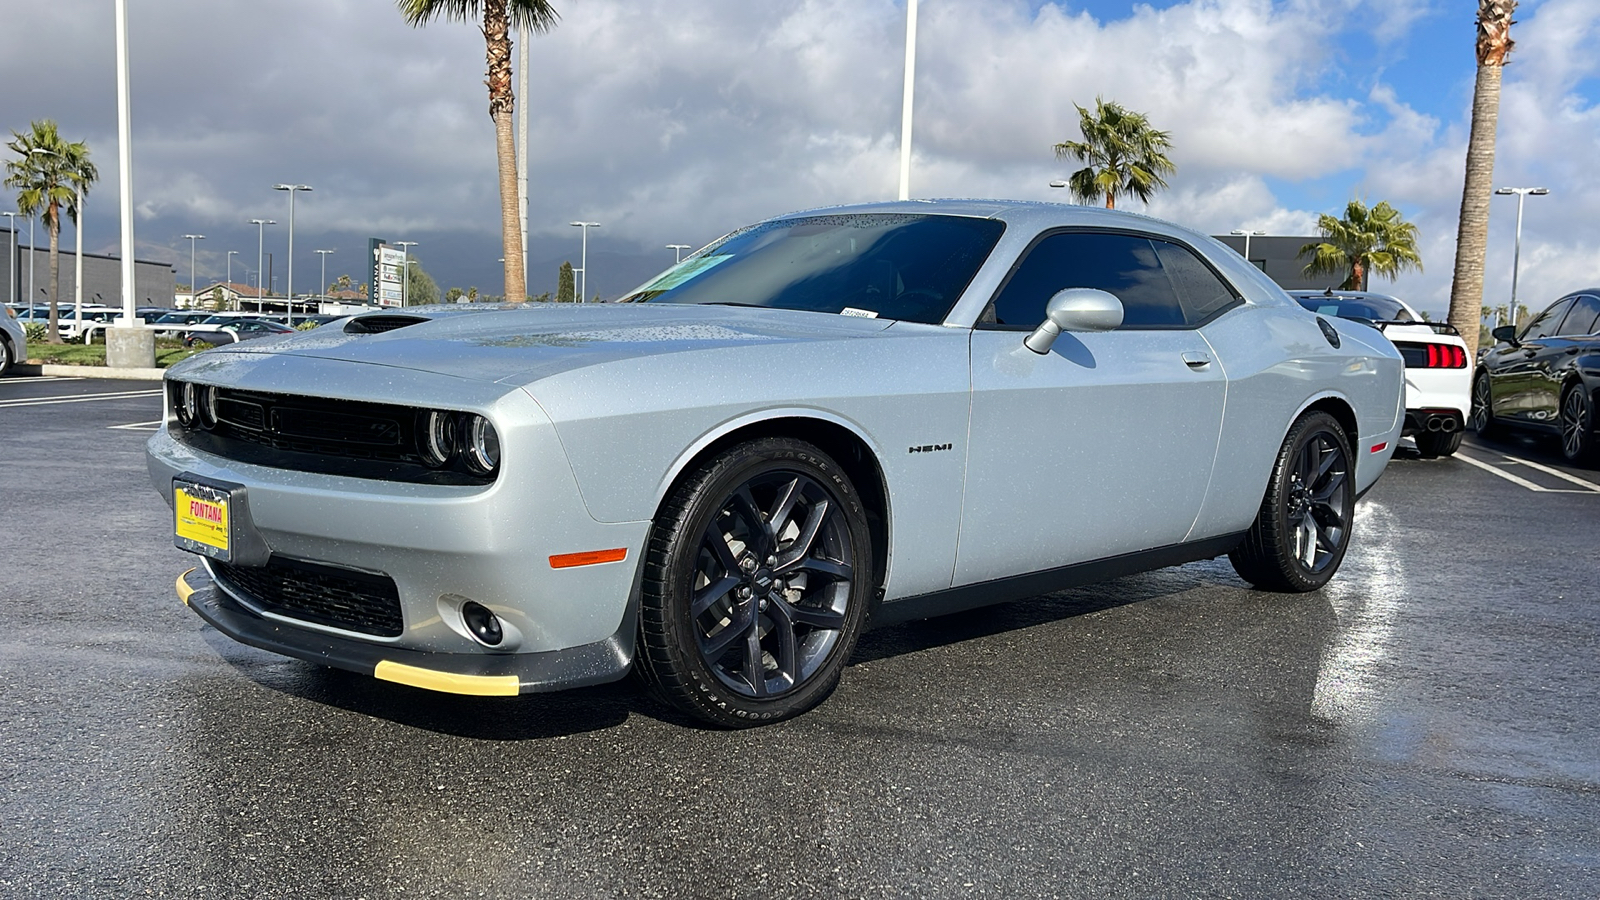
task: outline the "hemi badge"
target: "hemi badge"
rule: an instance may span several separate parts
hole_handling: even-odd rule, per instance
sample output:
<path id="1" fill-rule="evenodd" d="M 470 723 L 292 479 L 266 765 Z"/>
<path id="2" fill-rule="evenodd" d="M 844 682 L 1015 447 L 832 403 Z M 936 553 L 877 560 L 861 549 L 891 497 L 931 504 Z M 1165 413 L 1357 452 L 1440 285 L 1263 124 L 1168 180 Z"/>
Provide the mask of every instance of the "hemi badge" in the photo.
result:
<path id="1" fill-rule="evenodd" d="M 1388 445 L 1386 441 L 1373 446 L 1372 447 L 1370 452 L 1374 453 L 1378 453 L 1386 449 Z"/>
<path id="2" fill-rule="evenodd" d="M 622 561 L 626 558 L 628 548 L 616 548 L 612 549 L 581 552 L 553 555 L 549 557 L 551 567 L 557 569 L 592 565 Z"/>

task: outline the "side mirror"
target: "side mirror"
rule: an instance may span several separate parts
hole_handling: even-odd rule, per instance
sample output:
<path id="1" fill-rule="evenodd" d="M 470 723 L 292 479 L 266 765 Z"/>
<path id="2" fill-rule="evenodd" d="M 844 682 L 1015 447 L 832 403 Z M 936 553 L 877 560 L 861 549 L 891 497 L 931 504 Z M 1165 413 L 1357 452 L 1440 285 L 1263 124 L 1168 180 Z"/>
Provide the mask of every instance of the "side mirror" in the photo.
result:
<path id="1" fill-rule="evenodd" d="M 1516 344 L 1515 336 L 1516 327 L 1511 325 L 1505 325 L 1494 328 L 1491 332 L 1491 336 L 1498 342 Z"/>
<path id="2" fill-rule="evenodd" d="M 1069 288 L 1056 293 L 1047 303 L 1045 320 L 1023 342 L 1029 350 L 1042 355 L 1048 353 L 1062 331 L 1099 332 L 1114 330 L 1122 324 L 1124 316 L 1123 304 L 1114 295 L 1100 290 L 1084 288 Z"/>

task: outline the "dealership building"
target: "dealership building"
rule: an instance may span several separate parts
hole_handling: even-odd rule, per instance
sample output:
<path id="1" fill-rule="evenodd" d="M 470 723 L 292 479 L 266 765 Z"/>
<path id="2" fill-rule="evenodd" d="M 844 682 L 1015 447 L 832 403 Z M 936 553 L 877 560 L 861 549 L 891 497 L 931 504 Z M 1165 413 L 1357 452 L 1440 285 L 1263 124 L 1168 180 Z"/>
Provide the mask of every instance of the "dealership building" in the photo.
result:
<path id="1" fill-rule="evenodd" d="M 48 237 L 42 226 L 37 230 L 41 245 L 32 249 L 32 289 L 30 293 L 30 250 L 26 237 L 19 242 L 16 232 L 0 226 L 0 302 L 26 303 L 30 298 L 37 304 L 48 303 L 49 269 Z M 83 299 L 85 304 L 121 306 L 121 261 L 118 257 L 86 253 L 83 257 Z M 175 278 L 173 264 L 135 259 L 135 305 L 169 307 L 174 304 Z M 58 302 L 65 304 L 75 301 L 76 256 L 70 245 L 58 249 Z"/>
<path id="2" fill-rule="evenodd" d="M 1306 276 L 1303 271 L 1310 257 L 1299 257 L 1299 252 L 1305 245 L 1323 242 L 1324 238 L 1317 236 L 1285 236 L 1253 235 L 1249 237 L 1248 260 L 1262 270 L 1275 282 L 1286 290 L 1320 290 L 1332 287 L 1337 288 L 1343 281 L 1343 277 L 1338 275 Z M 1241 255 L 1245 254 L 1245 237 L 1241 235 L 1213 235 Z"/>

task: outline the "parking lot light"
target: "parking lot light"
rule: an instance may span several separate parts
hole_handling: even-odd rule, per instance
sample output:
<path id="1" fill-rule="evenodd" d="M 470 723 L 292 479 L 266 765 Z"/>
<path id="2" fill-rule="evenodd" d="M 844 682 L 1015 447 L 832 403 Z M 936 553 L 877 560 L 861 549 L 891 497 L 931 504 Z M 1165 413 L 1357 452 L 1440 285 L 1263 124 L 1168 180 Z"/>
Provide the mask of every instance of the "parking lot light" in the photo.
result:
<path id="1" fill-rule="evenodd" d="M 313 190 L 312 186 L 300 184 L 275 184 L 272 189 L 289 192 L 288 249 L 288 256 L 286 290 L 287 310 L 287 324 L 291 329 L 294 325 L 293 316 L 293 250 L 294 228 L 294 197 L 296 192 L 302 191 L 309 192 Z"/>
<path id="2" fill-rule="evenodd" d="M 1517 293 L 1524 200 L 1527 195 L 1541 196 L 1550 194 L 1549 189 L 1542 187 L 1502 187 L 1495 191 L 1496 195 L 1516 195 L 1518 199 L 1514 251 L 1512 289 L 1509 310 L 1509 324 L 1514 328 L 1517 323 Z"/>
<path id="3" fill-rule="evenodd" d="M 682 258 L 682 251 L 692 249 L 691 245 L 683 244 L 670 244 L 665 247 L 675 250 L 675 264 L 680 263 Z"/>
<path id="4" fill-rule="evenodd" d="M 186 234 L 181 237 L 190 240 L 191 246 L 191 278 L 190 282 L 191 304 L 191 308 L 195 308 L 198 303 L 198 291 L 196 282 L 195 249 L 197 240 L 206 238 L 204 235 L 190 234 Z"/>
<path id="5" fill-rule="evenodd" d="M 582 235 L 582 247 L 580 260 L 581 266 L 577 271 L 581 278 L 581 286 L 578 293 L 578 302 L 582 303 L 587 301 L 586 279 L 587 273 L 586 253 L 587 249 L 587 229 L 602 227 L 600 222 L 575 221 L 568 224 L 574 227 L 580 227 Z"/>
<path id="6" fill-rule="evenodd" d="M 1266 232 L 1261 230 L 1233 229 L 1229 234 L 1236 235 L 1242 235 L 1244 238 L 1244 248 L 1243 255 L 1246 261 L 1249 262 L 1250 242 L 1252 236 L 1265 236 Z"/>

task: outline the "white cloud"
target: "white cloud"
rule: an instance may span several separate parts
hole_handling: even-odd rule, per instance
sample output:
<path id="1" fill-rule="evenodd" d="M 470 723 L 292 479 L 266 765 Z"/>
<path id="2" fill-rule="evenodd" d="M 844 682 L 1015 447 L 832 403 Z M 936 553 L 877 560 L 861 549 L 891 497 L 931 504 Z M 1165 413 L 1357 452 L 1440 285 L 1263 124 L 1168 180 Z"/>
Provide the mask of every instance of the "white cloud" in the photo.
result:
<path id="1" fill-rule="evenodd" d="M 1070 171 L 1050 147 L 1077 134 L 1075 103 L 1091 104 L 1097 94 L 1146 112 L 1174 137 L 1178 175 L 1148 211 L 1215 233 L 1242 226 L 1299 234 L 1353 195 L 1395 203 L 1423 228 L 1426 272 L 1395 285 L 1436 309 L 1448 295 L 1468 115 L 1429 116 L 1379 77 L 1342 78 L 1341 35 L 1359 29 L 1379 42 L 1416 41 L 1443 9 L 1435 0 L 1193 0 L 1159 9 L 1141 5 L 1116 22 L 1024 0 L 944 0 L 921 7 L 914 194 L 1065 199 L 1045 185 Z M 286 218 L 285 201 L 269 185 L 288 179 L 316 185 L 297 205 L 307 255 L 318 233 L 351 241 L 376 233 L 420 239 L 448 283 L 489 283 L 498 247 L 498 189 L 479 31 L 447 21 L 409 29 L 389 3 L 366 0 L 172 0 L 133 11 L 135 162 L 142 246 L 186 256 L 179 234 L 198 230 L 218 237 L 200 252 L 203 266 L 256 241 L 249 217 Z M 563 21 L 530 45 L 530 220 L 536 241 L 577 243 L 566 222 L 579 217 L 605 222 L 598 241 L 643 246 L 702 241 L 755 218 L 797 208 L 893 196 L 897 177 L 904 0 L 559 0 Z M 1554 195 L 1530 202 L 1524 240 L 1523 296 L 1553 296 L 1595 265 L 1600 179 L 1590 161 L 1600 137 L 1600 112 L 1576 93 L 1599 69 L 1600 11 L 1591 0 L 1525 3 L 1503 101 L 1497 178 L 1551 185 Z M 92 0 L 60 0 L 10 9 L 0 45 L 0 128 L 50 115 L 93 144 L 105 178 L 90 201 L 90 240 L 114 234 L 115 145 L 110 13 Z M 1509 288 L 1509 202 L 1496 199 L 1489 265 L 1491 292 Z M 84 47 L 81 65 L 38 67 L 35 46 Z M 1436 85 L 1439 95 L 1470 97 L 1469 68 Z M 1470 50 L 1470 21 L 1452 38 Z"/>

